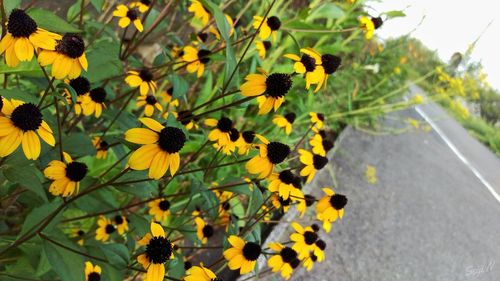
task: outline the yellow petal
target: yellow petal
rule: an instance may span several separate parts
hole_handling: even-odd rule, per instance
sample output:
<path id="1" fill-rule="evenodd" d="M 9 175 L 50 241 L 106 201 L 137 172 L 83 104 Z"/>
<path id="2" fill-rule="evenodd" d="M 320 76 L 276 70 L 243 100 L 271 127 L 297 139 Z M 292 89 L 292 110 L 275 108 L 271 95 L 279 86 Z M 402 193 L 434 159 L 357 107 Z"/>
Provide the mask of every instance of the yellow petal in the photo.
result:
<path id="1" fill-rule="evenodd" d="M 160 150 L 159 146 L 156 144 L 148 144 L 141 147 L 134 152 L 132 154 L 128 162 L 128 163 L 130 167 L 131 168 L 135 170 L 144 170 L 149 168 L 154 157 Z"/>
<path id="2" fill-rule="evenodd" d="M 156 179 L 160 179 L 166 173 L 169 163 L 168 155 L 166 152 L 162 151 L 158 152 L 152 160 L 148 176 L 151 178 Z"/>
<path id="3" fill-rule="evenodd" d="M 15 131 L 4 137 L 0 138 L 0 157 L 4 157 L 11 154 L 11 153 L 15 151 L 22 141 L 22 136 L 23 134 L 21 130 L 17 129 Z"/>
<path id="4" fill-rule="evenodd" d="M 165 233 L 164 230 L 160 224 L 153 222 L 152 222 L 150 226 L 152 235 L 154 237 L 165 237 Z"/>
<path id="5" fill-rule="evenodd" d="M 39 157 L 41 149 L 40 141 L 38 137 L 34 131 L 27 131 L 23 133 L 22 143 L 22 147 L 27 159 L 35 160 Z"/>
<path id="6" fill-rule="evenodd" d="M 159 140 L 159 136 L 158 133 L 149 129 L 143 128 L 134 128 L 127 130 L 125 133 L 125 139 L 129 142 L 130 142 L 138 144 L 151 144 L 155 143 Z"/>
<path id="7" fill-rule="evenodd" d="M 156 132 L 159 132 L 165 127 L 162 125 L 157 121 L 151 118 L 139 118 L 139 121 L 145 125 L 147 127 Z"/>

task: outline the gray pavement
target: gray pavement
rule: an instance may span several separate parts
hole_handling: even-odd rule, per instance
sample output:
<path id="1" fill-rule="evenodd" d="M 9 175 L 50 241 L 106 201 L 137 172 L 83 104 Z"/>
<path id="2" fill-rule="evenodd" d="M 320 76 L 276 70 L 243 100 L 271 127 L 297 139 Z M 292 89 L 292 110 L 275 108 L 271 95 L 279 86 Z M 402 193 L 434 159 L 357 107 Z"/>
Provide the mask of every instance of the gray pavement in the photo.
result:
<path id="1" fill-rule="evenodd" d="M 329 168 L 335 175 L 338 183 L 337 192 L 347 195 L 349 200 L 343 220 L 334 224 L 332 232 L 328 234 L 322 233 L 321 237 L 327 241 L 327 260 L 318 264 L 308 273 L 302 268 L 296 271 L 290 280 L 350 280 L 354 281 L 431 280 L 473 280 L 500 281 L 500 204 L 471 170 L 454 153 L 434 130 L 427 132 L 417 130 L 395 135 L 374 136 L 347 128 L 339 142 Z M 420 108 L 431 117 L 439 127 L 496 191 L 500 191 L 500 159 L 472 137 L 437 105 L 425 105 Z M 401 121 L 409 117 L 422 121 L 422 117 L 413 109 L 391 115 L 384 121 L 384 126 L 407 126 Z M 312 186 L 316 193 L 322 186 L 331 186 L 332 173 L 324 169 Z M 368 184 L 365 177 L 366 164 L 376 166 L 378 180 L 376 184 Z M 286 236 L 286 234 L 275 233 L 273 238 Z"/>

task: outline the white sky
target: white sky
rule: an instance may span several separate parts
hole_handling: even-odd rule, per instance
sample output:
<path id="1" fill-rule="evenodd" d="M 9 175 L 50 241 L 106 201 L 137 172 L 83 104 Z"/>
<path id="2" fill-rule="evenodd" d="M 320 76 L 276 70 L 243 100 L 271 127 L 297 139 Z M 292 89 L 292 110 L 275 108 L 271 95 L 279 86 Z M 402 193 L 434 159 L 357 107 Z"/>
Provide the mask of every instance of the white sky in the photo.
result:
<path id="1" fill-rule="evenodd" d="M 377 15 L 383 12 L 393 10 L 404 10 L 406 17 L 393 19 L 382 26 L 376 33 L 379 37 L 386 38 L 405 34 L 417 27 L 412 36 L 420 39 L 426 46 L 433 50 L 437 50 L 440 57 L 447 62 L 453 53 L 458 51 L 464 54 L 469 44 L 476 39 L 491 21 L 494 21 L 477 43 L 472 56 L 474 61 L 481 61 L 488 76 L 488 80 L 495 88 L 500 89 L 500 0 L 476 0 L 472 1 L 464 0 L 383 0 L 379 3 L 372 1 L 366 3 L 374 9 L 369 11 L 371 15 Z M 424 15 L 426 16 L 422 25 L 416 27 Z"/>

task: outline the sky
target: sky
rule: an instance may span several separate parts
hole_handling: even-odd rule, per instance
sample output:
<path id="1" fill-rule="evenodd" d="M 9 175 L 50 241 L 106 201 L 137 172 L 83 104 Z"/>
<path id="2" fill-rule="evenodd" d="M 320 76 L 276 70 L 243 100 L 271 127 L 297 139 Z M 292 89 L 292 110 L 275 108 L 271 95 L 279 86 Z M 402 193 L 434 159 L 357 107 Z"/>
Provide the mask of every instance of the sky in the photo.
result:
<path id="1" fill-rule="evenodd" d="M 373 8 L 369 11 L 372 16 L 391 10 L 402 10 L 406 13 L 406 17 L 393 19 L 383 25 L 381 29 L 376 31 L 377 35 L 383 38 L 387 38 L 406 34 L 413 29 L 418 28 L 412 33 L 414 37 L 420 39 L 429 49 L 436 50 L 442 59 L 447 62 L 453 53 L 458 52 L 464 53 L 472 42 L 484 31 L 482 37 L 477 43 L 472 56 L 473 60 L 481 62 L 488 77 L 489 84 L 500 90 L 500 0 L 476 0 L 472 1 L 460 0 L 380 0 L 380 2 L 371 1 L 366 4 Z M 424 16 L 425 18 L 420 26 L 418 26 Z M 492 22 L 488 29 L 483 30 Z"/>

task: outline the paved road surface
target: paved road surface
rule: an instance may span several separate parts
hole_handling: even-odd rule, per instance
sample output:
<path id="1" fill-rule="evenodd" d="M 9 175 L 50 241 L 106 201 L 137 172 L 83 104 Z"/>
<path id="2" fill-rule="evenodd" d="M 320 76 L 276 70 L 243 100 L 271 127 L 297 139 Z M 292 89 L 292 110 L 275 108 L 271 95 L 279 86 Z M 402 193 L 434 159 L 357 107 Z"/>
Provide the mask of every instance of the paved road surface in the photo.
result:
<path id="1" fill-rule="evenodd" d="M 329 235 L 324 235 L 327 241 L 327 260 L 315 266 L 308 274 L 302 269 L 298 270 L 291 280 L 350 280 L 354 281 L 431 280 L 473 280 L 500 281 L 500 204 L 471 170 L 454 153 L 435 131 L 425 132 L 420 130 L 398 135 L 375 136 L 353 130 L 348 127 L 331 164 L 339 184 L 337 191 L 348 196 L 349 200 L 344 219 L 335 226 Z M 465 130 L 436 105 L 426 105 L 419 108 L 434 121 L 438 127 L 496 191 L 500 194 L 500 160 L 485 147 L 467 134 Z M 422 117 L 413 109 L 391 116 L 385 121 L 386 125 L 395 126 L 402 125 L 400 121 L 410 117 L 423 121 Z M 376 166 L 378 182 L 373 185 L 367 183 L 364 174 L 368 164 Z M 315 184 L 315 189 L 330 185 L 332 179 L 325 169 Z"/>

